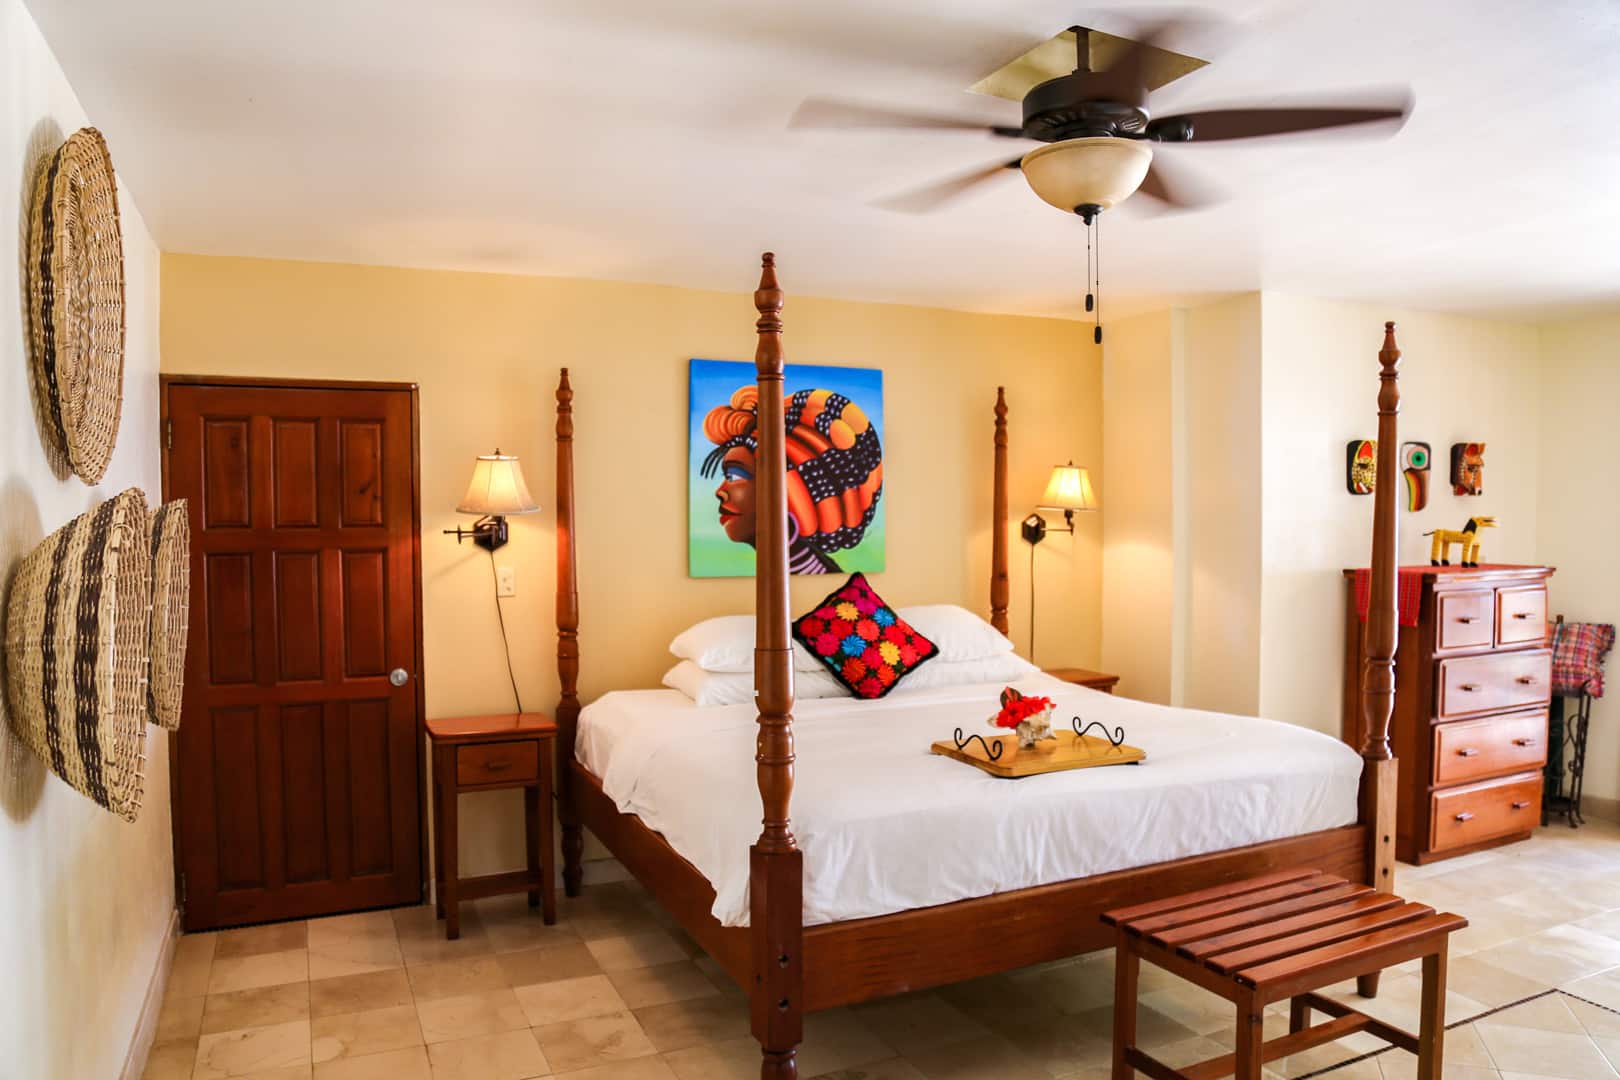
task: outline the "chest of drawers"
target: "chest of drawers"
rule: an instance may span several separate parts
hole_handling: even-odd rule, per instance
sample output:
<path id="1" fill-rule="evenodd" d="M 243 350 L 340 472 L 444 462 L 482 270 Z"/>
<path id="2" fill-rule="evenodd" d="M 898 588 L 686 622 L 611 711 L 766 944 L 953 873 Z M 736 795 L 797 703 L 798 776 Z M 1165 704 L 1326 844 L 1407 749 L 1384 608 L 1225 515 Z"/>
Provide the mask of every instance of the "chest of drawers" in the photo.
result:
<path id="1" fill-rule="evenodd" d="M 1396 658 L 1396 694 L 1391 739 L 1398 762 L 1397 856 L 1405 862 L 1426 863 L 1527 837 L 1539 820 L 1541 769 L 1545 762 L 1551 655 L 1545 644 L 1547 582 L 1554 570 L 1546 566 L 1488 565 L 1477 568 L 1403 568 L 1402 573 L 1421 575 L 1417 625 L 1400 627 Z M 1342 735 L 1355 748 L 1362 744 L 1359 686 L 1364 625 L 1358 612 L 1354 571 L 1346 571 L 1347 599 Z"/>

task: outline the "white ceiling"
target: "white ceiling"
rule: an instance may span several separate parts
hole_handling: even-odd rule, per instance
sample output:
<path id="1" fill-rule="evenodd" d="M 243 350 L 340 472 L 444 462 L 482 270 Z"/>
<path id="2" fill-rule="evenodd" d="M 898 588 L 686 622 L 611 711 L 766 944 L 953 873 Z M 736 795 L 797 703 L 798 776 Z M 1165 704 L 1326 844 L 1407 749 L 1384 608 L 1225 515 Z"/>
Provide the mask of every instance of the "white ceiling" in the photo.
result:
<path id="1" fill-rule="evenodd" d="M 1019 145 L 972 134 L 788 131 L 787 120 L 806 96 L 834 96 L 1017 123 L 1018 106 L 961 89 L 1074 21 L 1125 34 L 1154 8 L 1100 11 L 1054 0 L 454 0 L 27 0 L 164 250 L 621 279 L 747 291 L 758 250 L 776 249 L 789 292 L 998 311 L 1076 315 L 1085 259 L 1080 223 L 1039 202 L 1014 173 L 931 216 L 877 210 L 871 201 L 1016 152 Z M 1409 83 L 1418 105 L 1406 127 L 1390 141 L 1284 140 L 1169 149 L 1233 196 L 1217 209 L 1148 219 L 1128 203 L 1102 224 L 1103 290 L 1109 313 L 1255 287 L 1505 316 L 1542 315 L 1620 300 L 1620 11 L 1612 0 L 1293 0 L 1283 4 L 1230 1 L 1212 5 L 1233 24 L 1219 41 L 1168 43 L 1214 63 L 1153 95 L 1156 112 Z"/>

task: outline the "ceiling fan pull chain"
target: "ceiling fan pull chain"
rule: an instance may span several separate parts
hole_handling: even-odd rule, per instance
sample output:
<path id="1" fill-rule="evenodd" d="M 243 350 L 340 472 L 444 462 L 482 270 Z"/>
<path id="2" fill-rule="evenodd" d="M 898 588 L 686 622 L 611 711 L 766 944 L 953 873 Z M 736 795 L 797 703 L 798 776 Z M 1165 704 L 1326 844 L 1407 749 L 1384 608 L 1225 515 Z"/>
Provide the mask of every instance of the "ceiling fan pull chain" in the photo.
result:
<path id="1" fill-rule="evenodd" d="M 1102 344 L 1102 329 L 1100 323 L 1100 263 L 1101 259 L 1100 248 L 1100 223 L 1101 215 L 1098 214 L 1092 227 L 1096 233 L 1095 258 L 1096 268 L 1093 283 L 1093 289 L 1097 298 L 1095 309 L 1094 344 L 1098 345 Z"/>
<path id="2" fill-rule="evenodd" d="M 1091 225 L 1087 222 L 1086 227 L 1087 248 L 1086 253 L 1087 258 L 1086 277 L 1087 292 L 1085 298 L 1085 310 L 1088 314 L 1093 311 L 1095 304 L 1092 289 L 1093 276 L 1092 245 Z"/>

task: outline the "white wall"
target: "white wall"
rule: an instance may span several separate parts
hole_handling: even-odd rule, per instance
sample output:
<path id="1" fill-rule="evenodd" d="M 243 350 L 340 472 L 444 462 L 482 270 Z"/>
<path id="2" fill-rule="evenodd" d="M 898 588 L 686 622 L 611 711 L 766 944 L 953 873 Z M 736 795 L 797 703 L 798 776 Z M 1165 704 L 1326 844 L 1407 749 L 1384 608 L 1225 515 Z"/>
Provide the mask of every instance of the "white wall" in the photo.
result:
<path id="1" fill-rule="evenodd" d="M 1395 319 L 1402 360 L 1400 440 L 1430 442 L 1434 460 L 1428 509 L 1399 515 L 1401 563 L 1427 564 L 1429 542 L 1419 534 L 1437 527 L 1460 528 L 1470 515 L 1494 514 L 1501 525 L 1482 542 L 1486 562 L 1535 562 L 1538 557 L 1538 489 L 1543 483 L 1538 336 L 1534 326 L 1269 293 L 1262 295 L 1262 414 L 1263 566 L 1259 713 L 1336 734 L 1339 729 L 1345 587 L 1339 570 L 1369 564 L 1373 498 L 1348 494 L 1344 479 L 1346 442 L 1376 435 L 1377 358 L 1386 319 Z M 1483 496 L 1454 497 L 1447 481 L 1450 444 L 1471 439 L 1486 442 Z M 1556 577 L 1551 588 L 1555 605 L 1566 589 Z"/>
<path id="2" fill-rule="evenodd" d="M 1620 429 L 1620 315 L 1541 326 L 1541 480 L 1536 549 L 1541 559 L 1559 569 L 1550 586 L 1550 614 L 1562 613 L 1571 621 L 1620 623 L 1620 475 L 1614 464 L 1617 433 Z M 1595 702 L 1585 774 L 1587 794 L 1610 800 L 1620 797 L 1620 658 L 1619 649 L 1608 657 L 1609 690 L 1606 697 Z"/>
<path id="3" fill-rule="evenodd" d="M 1098 490 L 1103 541 L 1101 654 L 1103 670 L 1120 675 L 1119 692 L 1134 698 L 1167 703 L 1171 700 L 1175 604 L 1172 469 L 1172 374 L 1174 321 L 1169 310 L 1113 322 L 1105 330 L 1103 384 L 1103 464 Z"/>
<path id="4" fill-rule="evenodd" d="M 0 969 L 6 982 L 0 998 L 0 1076 L 20 1078 L 111 1078 L 119 1076 L 173 913 L 167 745 L 162 731 L 149 727 L 145 805 L 138 823 L 126 825 L 59 781 L 0 722 Z M 123 419 L 116 453 L 98 489 L 52 474 L 31 406 L 20 256 L 0 259 L 0 507 L 0 578 L 8 587 L 17 562 L 49 532 L 127 486 L 140 485 L 155 499 L 159 494 L 157 376 L 158 252 L 127 189 L 119 190 L 125 244 L 128 330 Z M 15 254 L 23 247 L 34 166 L 87 119 L 21 0 L 0 0 L 0 231 Z M 116 164 L 120 133 L 106 131 Z"/>

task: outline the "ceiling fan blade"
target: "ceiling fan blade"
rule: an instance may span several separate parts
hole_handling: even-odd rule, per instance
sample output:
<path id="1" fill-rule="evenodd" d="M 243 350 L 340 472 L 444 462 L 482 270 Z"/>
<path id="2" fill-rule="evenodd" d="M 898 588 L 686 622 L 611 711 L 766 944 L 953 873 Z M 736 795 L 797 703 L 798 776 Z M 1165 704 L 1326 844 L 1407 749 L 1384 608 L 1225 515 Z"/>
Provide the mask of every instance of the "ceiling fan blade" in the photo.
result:
<path id="1" fill-rule="evenodd" d="M 927 114 L 827 99 L 808 99 L 799 106 L 789 122 L 789 128 L 808 129 L 874 129 L 955 130 L 988 132 L 999 136 L 1023 138 L 1021 127 L 989 124 L 983 121 Z"/>
<path id="2" fill-rule="evenodd" d="M 1156 118 L 1149 125 L 1150 136 L 1157 132 L 1175 132 L 1184 125 L 1190 125 L 1190 133 L 1186 141 L 1207 142 L 1299 133 L 1375 123 L 1401 124 L 1410 113 L 1411 103 L 1409 97 L 1405 102 L 1374 107 L 1307 107 L 1215 109 Z M 1181 141 L 1172 133 L 1171 139 Z"/>
<path id="3" fill-rule="evenodd" d="M 1142 208 L 1159 209 L 1195 210 L 1223 201 L 1224 195 L 1211 184 L 1199 177 L 1194 170 L 1167 162 L 1164 154 L 1156 151 L 1152 165 L 1136 193 L 1150 197 Z"/>
<path id="4" fill-rule="evenodd" d="M 1017 169 L 1022 159 L 1016 158 L 1009 161 L 997 163 L 952 176 L 897 195 L 878 200 L 873 204 L 886 209 L 908 213 L 924 213 L 937 209 L 971 189 L 1000 175 Z"/>

